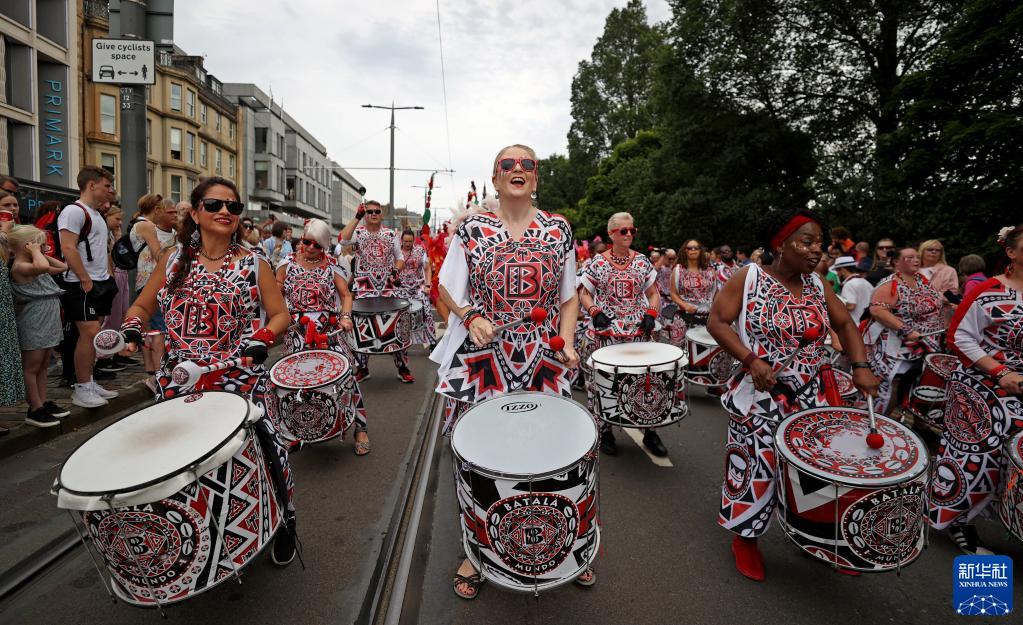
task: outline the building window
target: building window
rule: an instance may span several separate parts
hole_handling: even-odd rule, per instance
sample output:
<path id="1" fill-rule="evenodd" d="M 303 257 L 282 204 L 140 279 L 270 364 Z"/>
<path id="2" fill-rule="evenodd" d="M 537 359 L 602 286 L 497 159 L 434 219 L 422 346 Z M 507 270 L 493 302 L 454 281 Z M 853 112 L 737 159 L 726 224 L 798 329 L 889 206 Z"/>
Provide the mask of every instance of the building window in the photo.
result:
<path id="1" fill-rule="evenodd" d="M 195 144 L 196 136 L 192 133 L 187 133 L 187 162 L 194 165 L 195 159 Z"/>
<path id="2" fill-rule="evenodd" d="M 108 94 L 100 94 L 100 128 L 102 133 L 109 134 L 116 134 L 116 97 Z"/>
<path id="3" fill-rule="evenodd" d="M 208 144 L 204 141 L 200 143 L 200 165 L 205 168 L 207 165 L 207 160 Z"/>
<path id="4" fill-rule="evenodd" d="M 255 175 L 255 189 L 265 189 L 269 188 L 269 172 L 268 163 L 265 161 L 258 161 L 254 163 Z"/>
<path id="5" fill-rule="evenodd" d="M 152 120 L 147 118 L 146 123 L 146 148 L 147 154 L 152 154 L 152 143 L 151 139 L 152 131 Z"/>
<path id="6" fill-rule="evenodd" d="M 222 127 L 222 118 L 221 114 L 218 112 L 216 113 L 215 124 L 215 128 L 218 134 L 219 132 L 220 134 Z"/>
<path id="7" fill-rule="evenodd" d="M 152 194 L 154 185 L 154 170 L 151 168 L 147 168 L 147 192 Z"/>
<path id="8" fill-rule="evenodd" d="M 171 192 L 170 197 L 173 202 L 180 202 L 182 197 L 182 177 L 177 175 L 173 175 L 170 177 L 171 183 Z"/>
<path id="9" fill-rule="evenodd" d="M 222 175 L 222 150 L 217 147 L 215 155 L 215 173 L 218 175 Z"/>
<path id="10" fill-rule="evenodd" d="M 179 84 L 171 83 L 170 100 L 170 106 L 171 110 L 179 112 L 182 110 L 182 86 Z"/>
<path id="11" fill-rule="evenodd" d="M 261 154 L 267 153 L 267 135 L 268 129 L 264 127 L 255 129 L 255 152 Z"/>
<path id="12" fill-rule="evenodd" d="M 177 160 L 181 160 L 181 156 L 182 130 L 178 128 L 170 128 L 170 146 L 171 158 Z"/>
<path id="13" fill-rule="evenodd" d="M 230 178 L 234 179 L 236 175 L 236 159 L 235 155 L 229 153 L 229 163 L 228 174 Z"/>
<path id="14" fill-rule="evenodd" d="M 116 164 L 117 160 L 116 156 L 110 154 L 103 153 L 101 156 L 101 167 L 108 171 L 116 177 Z"/>
<path id="15" fill-rule="evenodd" d="M 208 116 L 208 106 L 204 103 L 200 103 L 200 121 L 204 124 L 206 124 Z"/>
<path id="16" fill-rule="evenodd" d="M 195 95 L 196 95 L 194 91 L 188 90 L 186 98 L 186 109 L 187 115 L 191 118 L 195 118 Z"/>
<path id="17" fill-rule="evenodd" d="M 229 122 L 229 136 L 231 140 L 235 139 L 236 133 L 236 124 L 232 121 L 233 122 Z"/>

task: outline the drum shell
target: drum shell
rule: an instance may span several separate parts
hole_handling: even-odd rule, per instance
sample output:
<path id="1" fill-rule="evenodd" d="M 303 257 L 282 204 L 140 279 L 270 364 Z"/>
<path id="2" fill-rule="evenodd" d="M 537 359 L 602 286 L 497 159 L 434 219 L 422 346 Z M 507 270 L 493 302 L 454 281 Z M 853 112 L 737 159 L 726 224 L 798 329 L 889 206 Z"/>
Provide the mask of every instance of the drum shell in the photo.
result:
<path id="1" fill-rule="evenodd" d="M 693 328 L 686 332 L 685 338 L 687 346 L 689 362 L 685 377 L 690 383 L 701 386 L 714 387 L 722 387 L 727 383 L 734 373 L 738 364 L 736 360 L 715 342 L 711 343 L 702 338 L 694 337 L 692 333 Z"/>
<path id="2" fill-rule="evenodd" d="M 947 386 L 951 373 L 958 365 L 958 359 L 954 356 L 950 354 L 928 354 L 924 359 L 924 365 L 919 380 L 918 385 L 938 388 L 944 391 Z"/>
<path id="3" fill-rule="evenodd" d="M 267 546 L 282 523 L 283 516 L 259 441 L 251 429 L 246 429 L 243 445 L 223 464 L 210 470 L 168 497 L 144 504 L 72 513 L 80 514 L 91 542 L 102 555 L 117 594 L 125 602 L 138 606 L 156 606 L 155 594 L 162 604 L 180 602 L 206 591 L 231 578 L 231 573 L 243 567 Z M 139 563 L 125 554 L 129 549 L 150 568 L 159 572 L 145 578 L 138 574 Z"/>
<path id="4" fill-rule="evenodd" d="M 647 373 L 610 372 L 592 366 L 589 374 L 588 389 L 594 400 L 594 407 L 598 418 L 608 424 L 636 428 L 657 428 L 679 422 L 690 414 L 685 391 L 683 358 L 672 370 Z"/>
<path id="5" fill-rule="evenodd" d="M 920 384 L 912 389 L 909 396 L 908 410 L 916 417 L 940 433 L 944 431 L 944 407 L 946 399 L 946 393 L 944 387 L 937 387 Z"/>
<path id="6" fill-rule="evenodd" d="M 1002 481 L 996 502 L 996 509 L 999 517 L 1008 532 L 1023 543 L 1023 431 L 1020 431 L 1006 441 L 1003 457 Z"/>
<path id="7" fill-rule="evenodd" d="M 412 343 L 412 321 L 409 300 L 394 298 L 366 298 L 381 300 L 394 300 L 394 309 L 380 311 L 366 310 L 358 310 L 357 306 L 353 307 L 352 314 L 353 329 L 351 346 L 354 351 L 366 354 L 387 354 L 408 349 Z M 366 301 L 359 299 L 356 303 Z"/>
<path id="8" fill-rule="evenodd" d="M 338 437 L 342 438 L 354 422 L 356 413 L 355 400 L 355 376 L 349 375 L 334 383 L 308 389 L 298 390 L 275 387 L 267 396 L 270 405 L 268 411 L 279 430 L 282 438 L 287 442 L 299 442 L 306 444 L 324 442 Z"/>

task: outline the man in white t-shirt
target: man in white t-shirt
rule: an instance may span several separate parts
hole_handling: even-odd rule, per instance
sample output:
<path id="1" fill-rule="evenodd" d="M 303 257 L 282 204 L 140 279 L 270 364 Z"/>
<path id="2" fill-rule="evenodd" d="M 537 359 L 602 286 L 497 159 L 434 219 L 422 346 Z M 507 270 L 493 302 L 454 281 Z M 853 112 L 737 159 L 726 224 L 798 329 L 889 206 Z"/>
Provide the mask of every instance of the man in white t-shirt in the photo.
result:
<path id="1" fill-rule="evenodd" d="M 869 307 L 874 288 L 864 277 L 865 271 L 859 268 L 855 259 L 851 256 L 840 256 L 831 267 L 838 275 L 842 282 L 840 297 L 844 300 L 854 322 L 859 323 L 865 310 Z"/>
<path id="2" fill-rule="evenodd" d="M 74 367 L 77 380 L 72 395 L 72 404 L 88 408 L 95 408 L 107 404 L 107 400 L 117 396 L 116 391 L 108 391 L 97 384 L 93 378 L 96 355 L 93 341 L 110 309 L 118 288 L 109 272 L 108 253 L 108 229 L 103 215 L 94 208 L 115 199 L 112 174 L 107 170 L 91 165 L 82 168 L 77 177 L 80 194 L 79 200 L 64 207 L 57 218 L 61 252 L 69 267 L 63 278 L 64 293 L 61 298 L 66 320 L 75 323 L 78 333 L 74 354 Z"/>

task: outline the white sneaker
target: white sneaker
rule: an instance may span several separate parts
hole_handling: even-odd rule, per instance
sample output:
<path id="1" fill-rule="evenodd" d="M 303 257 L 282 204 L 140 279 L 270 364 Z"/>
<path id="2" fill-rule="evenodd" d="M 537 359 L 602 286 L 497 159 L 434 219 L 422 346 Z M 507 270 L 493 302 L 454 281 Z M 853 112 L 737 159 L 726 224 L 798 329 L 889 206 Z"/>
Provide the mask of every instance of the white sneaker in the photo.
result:
<path id="1" fill-rule="evenodd" d="M 102 397 L 88 384 L 75 384 L 71 398 L 72 404 L 86 408 L 97 408 L 105 405 L 109 402 Z"/>
<path id="2" fill-rule="evenodd" d="M 97 395 L 106 400 L 118 397 L 118 392 L 114 391 L 108 390 L 102 387 L 94 380 L 90 381 L 91 388 Z"/>

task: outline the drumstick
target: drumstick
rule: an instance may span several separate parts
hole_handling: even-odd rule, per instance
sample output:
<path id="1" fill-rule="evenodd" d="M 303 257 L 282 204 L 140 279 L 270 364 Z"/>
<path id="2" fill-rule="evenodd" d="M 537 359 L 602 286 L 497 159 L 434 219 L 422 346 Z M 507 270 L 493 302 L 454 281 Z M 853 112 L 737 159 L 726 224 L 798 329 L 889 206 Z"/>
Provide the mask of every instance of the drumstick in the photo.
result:
<path id="1" fill-rule="evenodd" d="M 867 401 L 870 421 L 869 424 L 869 432 L 866 438 L 867 446 L 873 449 L 879 449 L 883 447 L 884 441 L 883 437 L 878 432 L 876 426 L 876 417 L 874 409 L 873 396 L 867 395 Z"/>
<path id="2" fill-rule="evenodd" d="M 546 320 L 548 314 L 546 310 L 538 307 L 531 309 L 528 314 L 523 315 L 520 319 L 497 326 L 494 329 L 495 334 L 518 326 L 528 321 L 538 324 Z"/>
<path id="3" fill-rule="evenodd" d="M 204 366 L 201 366 L 191 361 L 185 361 L 178 365 L 172 370 L 171 377 L 172 381 L 182 387 L 193 387 L 204 374 L 223 370 L 232 367 L 241 365 L 243 361 L 243 357 L 238 357 L 232 359 Z"/>
<path id="4" fill-rule="evenodd" d="M 94 338 L 93 344 L 98 356 L 102 358 L 108 357 L 124 350 L 126 346 L 122 333 L 118 330 L 108 329 L 106 330 L 101 330 Z"/>

